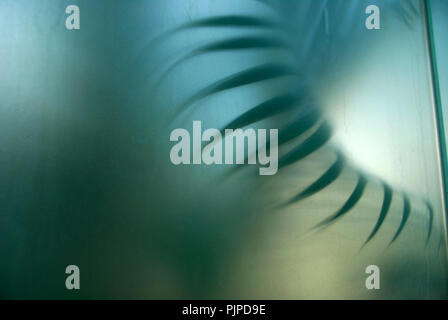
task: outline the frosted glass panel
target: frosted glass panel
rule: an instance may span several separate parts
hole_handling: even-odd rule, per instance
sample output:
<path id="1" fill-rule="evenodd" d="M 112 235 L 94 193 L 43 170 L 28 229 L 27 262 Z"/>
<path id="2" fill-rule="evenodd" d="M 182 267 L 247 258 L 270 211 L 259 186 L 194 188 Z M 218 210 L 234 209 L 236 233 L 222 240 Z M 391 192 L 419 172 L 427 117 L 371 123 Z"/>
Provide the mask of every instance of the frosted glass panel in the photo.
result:
<path id="1" fill-rule="evenodd" d="M 76 1 L 81 11 L 80 29 L 67 30 L 65 9 L 73 1 L 0 0 L 0 298 L 73 298 L 73 291 L 65 289 L 65 268 L 72 264 L 80 267 L 83 285 L 75 298 L 206 299 L 348 299 L 447 298 L 447 262 L 441 167 L 428 52 L 421 1 L 325 0 L 244 1 L 232 0 Z M 278 130 L 278 171 L 272 175 L 260 175 L 260 163 L 249 164 L 249 142 L 244 147 L 243 165 L 231 158 L 230 163 L 193 164 L 195 151 L 206 145 L 206 141 L 192 142 L 186 162 L 174 163 L 171 155 L 176 142 L 169 137 L 178 129 L 194 138 L 194 121 L 200 121 L 202 130 L 215 129 L 215 137 L 226 129 L 254 129 L 258 141 L 260 130 Z M 443 106 L 446 110 L 448 75 L 444 31 L 448 13 L 444 1 L 432 1 Z M 366 288 L 367 271 L 372 264 L 380 269 L 382 289 Z M 378 7 L 380 20 L 370 20 L 366 8 L 372 4 Z M 276 144 L 273 138 L 254 148 L 256 154 Z"/>
<path id="2" fill-rule="evenodd" d="M 439 78 L 440 91 L 442 102 L 442 107 L 444 111 L 444 119 L 446 124 L 448 119 L 447 116 L 448 92 L 448 63 L 446 57 L 448 53 L 448 41 L 446 38 L 446 31 L 448 27 L 448 23 L 446 17 L 448 13 L 448 4 L 446 1 L 436 0 L 432 0 L 431 2 L 433 25 L 433 29 L 437 59 L 438 74 Z"/>

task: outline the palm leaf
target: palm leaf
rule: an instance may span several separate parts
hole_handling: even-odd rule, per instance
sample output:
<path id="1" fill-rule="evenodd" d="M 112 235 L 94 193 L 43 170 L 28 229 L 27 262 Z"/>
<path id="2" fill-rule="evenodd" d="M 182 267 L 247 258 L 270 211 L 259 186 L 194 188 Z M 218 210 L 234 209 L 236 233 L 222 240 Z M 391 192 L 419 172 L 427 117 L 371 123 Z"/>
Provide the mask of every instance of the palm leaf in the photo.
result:
<path id="1" fill-rule="evenodd" d="M 328 120 L 324 118 L 317 101 L 313 98 L 312 85 L 307 79 L 307 74 L 299 72 L 301 64 L 290 65 L 283 62 L 268 63 L 249 68 L 224 77 L 205 86 L 188 97 L 175 111 L 171 118 L 175 119 L 184 111 L 200 100 L 221 92 L 274 79 L 289 77 L 295 78 L 289 87 L 260 103 L 255 105 L 228 123 L 221 130 L 221 134 L 226 129 L 233 129 L 248 126 L 284 113 L 295 114 L 290 121 L 279 126 L 279 147 L 301 136 L 315 128 L 311 134 L 279 158 L 279 169 L 298 163 L 327 144 L 332 136 L 332 130 Z M 174 34 L 189 29 L 234 27 L 244 29 L 250 28 L 265 29 L 275 34 L 268 36 L 240 36 L 217 41 L 213 40 L 185 53 L 167 68 L 160 81 L 185 61 L 199 55 L 206 55 L 214 52 L 233 51 L 250 49 L 261 50 L 274 48 L 283 50 L 297 57 L 296 61 L 300 61 L 299 56 L 305 55 L 310 64 L 315 63 L 320 56 L 313 57 L 312 52 L 321 46 L 316 35 L 303 46 L 297 45 L 291 37 L 294 33 L 286 14 L 289 9 L 287 1 L 281 4 L 269 1 L 260 1 L 272 8 L 274 19 L 269 19 L 262 17 L 239 15 L 218 16 L 193 21 L 173 29 L 161 35 L 155 40 L 160 41 Z M 279 207 L 283 208 L 288 207 L 322 191 L 339 178 L 347 163 L 342 153 L 337 150 L 335 162 L 314 181 Z M 352 210 L 363 197 L 369 179 L 365 174 L 358 171 L 356 185 L 340 208 L 313 228 L 325 228 L 338 221 Z M 395 190 L 385 182 L 380 179 L 384 195 L 378 217 L 374 226 L 363 245 L 368 244 L 378 233 L 387 218 Z M 418 11 L 409 1 L 402 6 L 391 5 L 395 12 L 405 24 L 412 25 L 412 20 L 418 16 Z M 401 222 L 390 243 L 394 243 L 399 238 L 409 219 L 412 209 L 410 197 L 402 191 L 403 203 L 403 212 Z M 326 17 L 329 9 L 338 13 L 341 9 L 340 2 L 325 2 L 320 8 L 317 21 L 312 26 L 317 31 L 319 23 L 329 24 Z M 428 226 L 427 243 L 431 235 L 433 220 L 433 209 L 428 201 L 424 199 L 428 212 L 429 221 Z M 345 50 L 353 39 L 346 39 L 330 52 Z M 352 8 L 353 11 L 362 10 L 358 4 Z M 297 84 L 297 79 L 301 79 L 301 85 Z M 349 21 L 346 26 L 356 23 Z M 233 174 L 238 167 L 228 173 Z M 268 139 L 266 148 L 271 143 Z M 292 39 L 287 41 L 279 39 Z M 329 32 L 327 27 L 324 32 Z"/>

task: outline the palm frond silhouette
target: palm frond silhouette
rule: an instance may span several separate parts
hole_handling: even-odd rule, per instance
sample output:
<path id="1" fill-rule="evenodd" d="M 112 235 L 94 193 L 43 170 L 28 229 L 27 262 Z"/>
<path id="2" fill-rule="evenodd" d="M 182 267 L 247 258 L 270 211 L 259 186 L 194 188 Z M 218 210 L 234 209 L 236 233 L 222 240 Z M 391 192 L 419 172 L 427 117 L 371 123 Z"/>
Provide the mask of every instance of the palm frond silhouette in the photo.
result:
<path id="1" fill-rule="evenodd" d="M 154 47 L 168 38 L 186 31 L 237 29 L 239 35 L 217 39 L 211 39 L 181 53 L 179 57 L 170 62 L 157 82 L 156 87 L 161 86 L 167 77 L 176 72 L 177 68 L 188 60 L 201 56 L 218 52 L 236 52 L 242 50 L 253 50 L 257 52 L 273 49 L 279 50 L 294 58 L 288 61 L 273 57 L 272 62 L 257 64 L 222 77 L 209 83 L 189 96 L 177 106 L 170 116 L 169 122 L 179 118 L 180 114 L 194 108 L 196 103 L 208 97 L 227 91 L 272 80 L 283 79 L 288 84 L 260 103 L 254 103 L 244 112 L 223 126 L 221 131 L 251 126 L 259 122 L 275 118 L 273 127 L 279 129 L 278 144 L 283 150 L 279 163 L 279 169 L 295 165 L 313 153 L 327 145 L 333 134 L 333 129 L 317 99 L 313 87 L 315 79 L 325 68 L 336 61 L 355 45 L 363 42 L 363 17 L 365 5 L 362 1 L 353 1 L 348 11 L 341 1 L 278 1 L 258 0 L 267 7 L 270 14 L 261 16 L 242 14 L 228 14 L 197 19 L 171 29 L 154 39 L 148 47 Z M 396 190 L 383 179 L 371 176 L 361 170 L 351 167 L 356 171 L 357 181 L 351 193 L 347 194 L 343 204 L 314 227 L 321 229 L 337 222 L 351 211 L 364 196 L 366 187 L 371 179 L 379 180 L 383 191 L 382 203 L 378 205 L 378 215 L 375 226 L 366 237 L 363 246 L 370 242 L 377 234 L 387 217 L 390 210 L 393 197 L 402 197 L 402 217 L 399 226 L 391 237 L 390 244 L 397 240 L 405 227 L 413 210 L 412 201 L 414 197 L 405 192 Z M 345 168 L 352 166 L 342 152 L 336 149 L 334 162 L 318 178 L 277 207 L 282 208 L 294 205 L 307 198 L 319 193 L 337 180 Z M 419 13 L 412 1 L 393 1 L 387 7 L 391 15 L 395 15 L 410 28 L 419 18 Z M 415 199 L 425 204 L 428 218 L 426 244 L 430 240 L 433 224 L 433 208 L 427 199 Z M 343 17 L 343 26 L 336 26 L 331 17 Z M 292 12 L 296 16 L 299 11 L 302 22 L 290 18 Z M 358 29 L 362 31 L 356 32 L 347 32 Z M 260 33 L 254 35 L 254 30 Z"/>

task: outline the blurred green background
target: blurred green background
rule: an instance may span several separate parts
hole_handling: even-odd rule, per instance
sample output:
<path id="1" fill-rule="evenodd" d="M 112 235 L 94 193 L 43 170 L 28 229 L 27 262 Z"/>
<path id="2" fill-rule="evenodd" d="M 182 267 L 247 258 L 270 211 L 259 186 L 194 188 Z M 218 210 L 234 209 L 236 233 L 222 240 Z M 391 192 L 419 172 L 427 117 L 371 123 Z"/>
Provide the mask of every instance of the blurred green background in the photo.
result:
<path id="1" fill-rule="evenodd" d="M 334 299 L 447 298 L 446 235 L 433 99 L 420 1 L 396 1 L 297 0 L 278 3 L 273 1 L 75 0 L 50 1 L 0 0 L 0 297 L 4 299 L 111 299 L 126 298 L 149 299 L 243 299 Z M 169 133 L 175 128 L 191 128 L 192 120 L 202 120 L 205 127 L 219 128 L 264 99 L 291 84 L 291 79 L 278 79 L 230 90 L 203 100 L 170 123 L 168 119 L 189 95 L 215 80 L 246 67 L 272 61 L 286 61 L 296 64 L 335 131 L 330 145 L 272 177 L 260 177 L 247 170 L 228 177 L 228 167 L 174 166 L 169 159 Z M 278 31 L 231 28 L 197 28 L 157 37 L 189 21 L 228 14 L 280 19 L 290 31 L 288 40 L 297 45 L 294 56 L 277 49 L 227 51 L 196 57 L 178 66 L 160 83 L 160 77 L 177 58 L 201 44 L 242 34 L 276 34 Z M 336 182 L 307 200 L 279 210 L 278 205 L 319 177 L 333 161 L 333 147 L 344 151 L 352 167 L 368 172 L 370 181 L 362 201 L 339 222 L 318 232 L 311 227 L 337 210 L 353 189 L 357 179 L 350 168 Z M 403 204 L 400 196 L 394 196 L 389 215 L 372 243 L 360 249 L 378 219 L 383 196 L 378 177 L 398 191 L 411 194 L 413 210 L 407 226 L 394 244 L 388 246 L 402 218 Z M 447 105 L 448 76 L 446 28 L 447 4 L 440 0 L 432 2 L 443 106 Z M 382 9 L 382 29 L 370 32 L 364 26 L 366 5 L 375 3 Z M 70 291 L 65 288 L 65 267 L 73 263 L 81 269 L 81 290 Z M 381 290 L 365 290 L 365 268 L 372 263 L 381 268 Z M 65 8 L 74 3 L 81 9 L 81 30 L 67 31 Z M 426 244 L 428 220 L 423 200 L 428 199 L 435 210 L 431 240 Z M 259 124 L 276 128 L 276 119 Z"/>

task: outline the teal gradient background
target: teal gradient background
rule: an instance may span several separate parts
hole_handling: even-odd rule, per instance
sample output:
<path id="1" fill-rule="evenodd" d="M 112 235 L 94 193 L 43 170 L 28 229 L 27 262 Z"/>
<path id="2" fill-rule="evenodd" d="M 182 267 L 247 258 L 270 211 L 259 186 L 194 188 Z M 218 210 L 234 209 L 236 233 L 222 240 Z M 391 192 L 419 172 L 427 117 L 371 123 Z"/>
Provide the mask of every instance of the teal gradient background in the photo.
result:
<path id="1" fill-rule="evenodd" d="M 446 299 L 448 294 L 445 222 L 435 120 L 420 2 L 412 0 L 416 13 L 399 1 L 296 0 L 277 3 L 272 1 L 116 0 L 66 0 L 56 1 L 0 0 L 0 299 L 314 299 Z M 229 176 L 228 166 L 174 166 L 170 161 L 170 132 L 177 127 L 191 129 L 192 120 L 201 120 L 205 128 L 221 128 L 239 115 L 285 88 L 294 88 L 302 80 L 335 130 L 329 144 L 272 177 L 260 177 L 248 169 Z M 180 25 L 199 19 L 229 14 L 281 19 L 292 33 L 282 33 L 293 46 L 292 52 L 275 49 L 220 51 L 186 60 L 162 78 L 169 66 L 192 49 L 215 40 L 244 35 L 279 37 L 278 31 L 246 28 L 199 28 L 166 33 Z M 204 86 L 242 69 L 273 61 L 295 64 L 303 77 L 299 80 L 286 77 L 235 88 L 203 99 L 190 108 L 176 114 L 180 104 Z M 332 185 L 311 197 L 285 208 L 280 205 L 319 177 L 334 162 L 334 148 L 344 151 L 350 165 Z M 446 25 L 448 10 L 444 2 L 432 0 L 443 106 L 446 112 L 448 83 Z M 340 208 L 356 184 L 355 167 L 370 178 L 364 197 L 344 218 L 318 231 L 312 227 Z M 378 234 L 368 245 L 360 249 L 376 224 L 383 199 L 380 178 L 395 189 L 390 212 Z M 365 7 L 372 2 L 381 7 L 382 30 L 365 30 Z M 381 267 L 382 290 L 365 290 L 365 267 L 373 263 Z M 407 225 L 396 242 L 388 246 L 402 219 L 403 208 L 402 191 L 410 194 L 413 209 Z M 65 266 L 77 264 L 81 271 L 81 291 L 70 291 L 65 288 Z M 65 29 L 65 8 L 74 3 L 81 9 L 81 30 L 69 31 Z M 431 238 L 427 243 L 428 217 L 423 199 L 428 199 L 435 211 Z M 254 127 L 277 128 L 289 115 L 260 121 Z"/>

